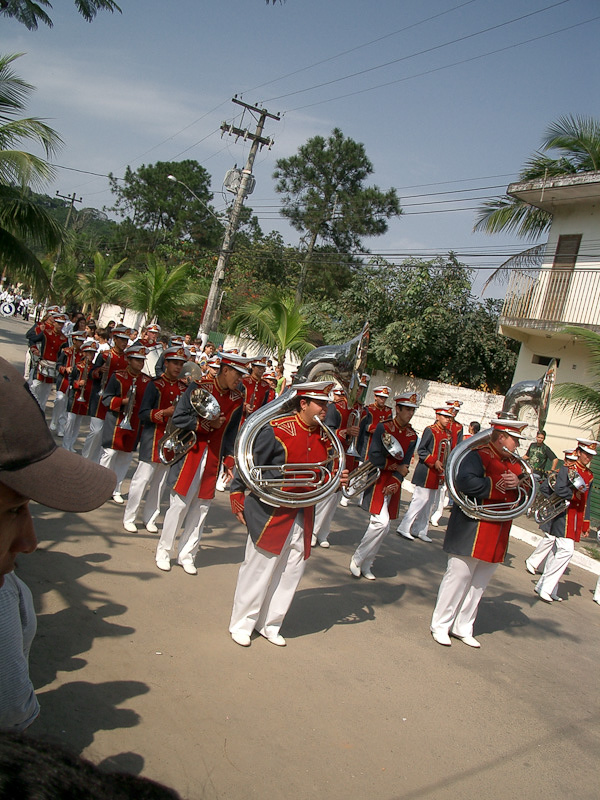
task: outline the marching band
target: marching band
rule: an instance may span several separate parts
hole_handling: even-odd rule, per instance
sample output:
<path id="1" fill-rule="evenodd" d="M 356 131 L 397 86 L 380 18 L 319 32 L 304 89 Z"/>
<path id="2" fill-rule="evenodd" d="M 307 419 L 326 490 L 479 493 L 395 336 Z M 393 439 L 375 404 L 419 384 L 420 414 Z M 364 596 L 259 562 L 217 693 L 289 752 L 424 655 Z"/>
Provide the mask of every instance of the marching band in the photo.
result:
<path id="1" fill-rule="evenodd" d="M 371 567 L 393 520 L 399 516 L 401 490 L 415 454 L 418 460 L 411 478 L 414 493 L 396 532 L 405 539 L 429 541 L 428 524 L 436 525 L 448 500 L 445 481 L 450 454 L 482 436 L 463 437 L 463 426 L 456 419 L 462 402 L 450 399 L 435 409 L 435 422 L 425 428 L 420 439 L 410 423 L 421 400 L 415 392 L 397 393 L 390 408 L 391 387 L 375 386 L 371 405 L 362 405 L 370 376 L 358 371 L 352 392 L 333 370 L 334 381 L 306 381 L 302 365 L 290 388 L 280 387 L 277 370 L 265 356 L 246 357 L 235 352 L 217 352 L 211 343 L 200 352 L 181 336 L 159 343 L 160 326 L 150 324 L 139 337 L 123 325 L 115 326 L 102 346 L 84 331 L 62 332 L 68 318 L 53 306 L 43 320 L 28 331 L 28 373 L 32 393 L 43 410 L 55 385 L 56 397 L 50 426 L 67 450 L 73 451 L 83 422 L 89 425 L 81 455 L 112 469 L 118 475 L 112 501 L 124 505 L 123 528 L 135 534 L 139 512 L 146 531 L 159 534 L 158 519 L 165 487 L 169 487 L 169 499 L 155 555 L 157 569 L 170 572 L 173 558 L 188 575 L 197 574 L 196 558 L 204 526 L 215 492 L 230 484 L 232 513 L 248 527 L 249 536 L 235 594 L 230 633 L 236 643 L 248 647 L 254 630 L 279 647 L 286 644 L 279 631 L 313 546 L 329 547 L 330 526 L 337 509 L 353 500 L 369 515 L 368 525 L 350 560 L 349 572 L 355 578 L 376 579 Z M 452 510 L 444 547 L 449 554 L 448 569 L 441 584 L 431 626 L 434 641 L 448 647 L 452 635 L 472 647 L 480 646 L 472 634 L 478 603 L 497 564 L 504 559 L 512 517 L 497 523 L 493 518 L 475 519 L 451 491 Z M 581 438 L 551 483 L 546 478 L 534 506 L 545 536 L 525 564 L 532 575 L 547 561 L 534 592 L 546 603 L 560 600 L 556 589 L 578 539 L 589 531 L 590 463 L 599 443 Z M 484 505 L 496 497 L 513 497 L 524 478 L 518 463 L 511 457 L 526 423 L 502 419 L 491 421 L 492 438 L 473 448 L 462 461 L 453 482 Z M 252 455 L 261 464 L 248 475 L 234 468 L 238 434 L 255 416 L 261 420 L 257 436 L 252 439 Z M 277 471 L 277 484 L 294 502 L 270 501 L 261 487 L 272 484 Z M 136 450 L 140 451 L 125 503 L 120 490 Z M 321 483 L 325 488 L 315 501 L 302 498 L 316 496 L 313 487 Z M 337 492 L 326 489 L 337 470 Z M 281 406 L 290 391 L 295 404 Z M 279 409 L 272 418 L 263 416 L 271 407 Z"/>

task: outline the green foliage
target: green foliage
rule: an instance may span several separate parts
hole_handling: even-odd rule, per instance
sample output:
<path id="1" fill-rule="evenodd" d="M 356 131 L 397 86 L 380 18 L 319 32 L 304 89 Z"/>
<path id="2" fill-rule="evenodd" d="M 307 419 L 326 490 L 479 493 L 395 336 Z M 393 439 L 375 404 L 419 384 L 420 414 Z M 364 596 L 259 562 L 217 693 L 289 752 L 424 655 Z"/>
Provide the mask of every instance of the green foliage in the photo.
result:
<path id="1" fill-rule="evenodd" d="M 179 162 L 158 162 L 153 165 L 143 165 L 134 172 L 127 166 L 123 181 L 110 175 L 111 190 L 116 197 L 116 204 L 111 210 L 121 214 L 133 227 L 147 232 L 147 249 L 154 250 L 158 244 L 188 238 L 204 248 L 215 248 L 219 246 L 223 233 L 223 227 L 216 218 L 209 204 L 212 198 L 209 173 L 193 159 Z M 176 181 L 169 180 L 168 175 L 175 175 Z"/>
<path id="2" fill-rule="evenodd" d="M 113 264 L 100 253 L 96 252 L 93 257 L 94 269 L 90 272 L 78 274 L 78 284 L 75 294 L 84 311 L 88 309 L 93 317 L 97 317 L 103 303 L 122 302 L 124 285 L 122 280 L 117 275 L 125 259 Z"/>
<path id="3" fill-rule="evenodd" d="M 36 203 L 28 187 L 33 184 L 39 184 L 53 175 L 53 169 L 45 159 L 16 148 L 24 141 L 40 146 L 48 157 L 54 154 L 62 142 L 56 132 L 36 118 L 20 118 L 33 87 L 17 76 L 11 65 L 20 55 L 0 56 L 0 261 L 3 267 L 8 269 L 13 278 L 27 280 L 38 286 L 47 285 L 47 276 L 35 252 L 36 248 L 51 250 L 59 246 L 64 236 L 61 227 L 44 208 Z"/>
<path id="4" fill-rule="evenodd" d="M 293 297 L 275 289 L 266 296 L 244 304 L 232 316 L 228 325 L 228 332 L 246 339 L 259 342 L 263 349 L 275 355 L 279 363 L 282 363 L 288 350 L 302 358 L 314 346 L 308 341 L 310 330 L 302 309 L 296 305 Z"/>
<path id="5" fill-rule="evenodd" d="M 589 385 L 584 385 L 573 383 L 562 383 L 555 386 L 552 398 L 554 403 L 561 409 L 570 410 L 573 416 L 578 417 L 582 422 L 597 430 L 600 425 L 600 334 L 588 329 L 575 326 L 567 326 L 562 331 L 576 337 L 584 345 L 589 357 L 589 363 L 588 372 L 592 379 Z"/>
<path id="6" fill-rule="evenodd" d="M 542 141 L 542 149 L 531 156 L 521 171 L 518 181 L 525 182 L 600 169 L 600 122 L 592 118 L 571 115 L 561 117 L 549 126 Z M 478 212 L 478 218 L 473 230 L 489 233 L 508 232 L 533 241 L 549 230 L 553 218 L 550 213 L 530 205 L 519 199 L 505 196 L 482 204 Z M 548 153 L 556 150 L 558 157 L 552 158 Z"/>
<path id="7" fill-rule="evenodd" d="M 30 30 L 37 30 L 40 22 L 49 27 L 53 27 L 52 19 L 42 8 L 52 9 L 52 4 L 47 0 L 1 0 L 0 5 L 0 14 L 7 17 L 13 18 L 24 25 Z M 120 7 L 112 0 L 75 0 L 75 5 L 78 11 L 86 21 L 91 22 L 95 17 L 98 11 L 104 9 L 121 13 Z"/>
<path id="8" fill-rule="evenodd" d="M 184 263 L 169 269 L 166 263 L 152 254 L 148 254 L 146 269 L 129 273 L 124 280 L 125 288 L 121 302 L 136 311 L 144 313 L 148 321 L 156 320 L 170 328 L 175 328 L 183 311 L 196 311 L 198 316 L 206 296 L 190 290 L 190 274 L 189 265 Z"/>
<path id="9" fill-rule="evenodd" d="M 516 360 L 516 344 L 496 334 L 497 320 L 501 303 L 497 301 L 478 302 L 470 295 L 470 272 L 450 254 L 448 258 L 425 262 L 410 260 L 398 266 L 381 261 L 354 270 L 352 279 L 336 301 L 308 304 L 309 320 L 328 341 L 342 342 L 348 340 L 365 319 L 369 320 L 371 332 L 368 367 L 384 369 L 394 368 L 398 373 L 491 391 L 504 391 L 510 384 Z"/>

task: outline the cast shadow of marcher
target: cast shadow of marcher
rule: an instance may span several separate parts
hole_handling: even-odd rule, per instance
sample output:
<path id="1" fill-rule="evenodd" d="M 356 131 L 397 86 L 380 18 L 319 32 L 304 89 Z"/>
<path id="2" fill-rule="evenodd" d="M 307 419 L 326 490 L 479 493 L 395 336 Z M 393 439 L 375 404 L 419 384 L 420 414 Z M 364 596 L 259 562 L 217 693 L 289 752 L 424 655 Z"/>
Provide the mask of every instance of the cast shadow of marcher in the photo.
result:
<path id="1" fill-rule="evenodd" d="M 406 589 L 406 585 L 373 584 L 353 579 L 338 586 L 306 589 L 297 592 L 285 620 L 285 634 L 288 639 L 329 630 L 335 625 L 351 625 L 376 620 L 376 607 L 397 602 L 404 594 Z"/>
<path id="2" fill-rule="evenodd" d="M 31 728 L 32 735 L 49 737 L 60 742 L 79 754 L 94 741 L 95 734 L 99 731 L 134 727 L 140 723 L 140 715 L 132 709 L 116 707 L 129 699 L 149 692 L 149 688 L 145 683 L 137 681 L 110 681 L 98 684 L 76 681 L 45 692 L 37 692 L 41 710 L 40 717 Z"/>

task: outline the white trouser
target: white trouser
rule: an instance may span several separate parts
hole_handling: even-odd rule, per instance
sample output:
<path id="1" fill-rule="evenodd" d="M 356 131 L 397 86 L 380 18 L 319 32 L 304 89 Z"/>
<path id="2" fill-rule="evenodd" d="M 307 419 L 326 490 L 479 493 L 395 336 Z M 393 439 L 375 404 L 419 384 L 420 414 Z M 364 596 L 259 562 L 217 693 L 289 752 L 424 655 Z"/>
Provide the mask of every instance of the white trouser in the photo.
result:
<path id="1" fill-rule="evenodd" d="M 175 554 L 175 540 L 179 530 L 183 525 L 183 529 L 179 538 L 177 559 L 178 563 L 193 563 L 198 550 L 205 520 L 212 500 L 198 498 L 198 493 L 207 458 L 206 450 L 186 496 L 179 495 L 175 490 L 170 492 L 170 503 L 164 519 L 162 532 L 157 546 L 156 560 L 170 559 Z"/>
<path id="2" fill-rule="evenodd" d="M 452 632 L 461 637 L 473 636 L 473 628 L 481 598 L 498 564 L 486 562 L 467 556 L 449 555 L 447 568 L 440 585 L 431 623 L 431 632 L 448 634 Z"/>
<path id="3" fill-rule="evenodd" d="M 316 504 L 313 528 L 313 535 L 317 537 L 318 542 L 327 541 L 330 533 L 330 529 L 333 518 L 342 496 L 341 492 L 334 492 L 331 496 Z"/>
<path id="4" fill-rule="evenodd" d="M 96 463 L 100 463 L 100 459 L 102 455 L 102 433 L 104 421 L 93 416 L 90 421 L 89 432 L 84 442 L 82 450 L 82 456 Z"/>
<path id="5" fill-rule="evenodd" d="M 62 391 L 57 391 L 54 404 L 52 418 L 50 424 L 50 430 L 56 430 L 60 437 L 64 434 L 65 427 L 67 420 L 67 411 L 68 395 Z"/>
<path id="6" fill-rule="evenodd" d="M 31 392 L 36 399 L 43 412 L 44 411 L 48 401 L 51 392 L 55 384 L 51 383 L 41 382 L 36 378 L 31 385 Z"/>
<path id="7" fill-rule="evenodd" d="M 100 465 L 113 470 L 117 477 L 117 482 L 112 494 L 120 493 L 121 489 L 121 485 L 127 473 L 128 469 L 133 457 L 133 453 L 121 451 L 109 448 L 103 448 Z"/>
<path id="8" fill-rule="evenodd" d="M 140 505 L 146 488 L 149 485 L 144 507 L 143 518 L 144 526 L 153 523 L 159 514 L 161 499 L 169 469 L 169 466 L 161 463 L 147 462 L 140 461 L 130 483 L 127 502 L 124 513 L 124 523 L 134 523 Z"/>
<path id="9" fill-rule="evenodd" d="M 24 370 L 24 379 L 31 385 L 33 379 L 32 375 L 31 360 L 31 354 L 28 349 L 25 357 Z"/>
<path id="10" fill-rule="evenodd" d="M 364 535 L 353 556 L 354 562 L 366 572 L 371 566 L 390 527 L 389 507 L 390 497 L 386 496 L 379 514 L 375 515 L 371 515 L 368 527 Z"/>
<path id="11" fill-rule="evenodd" d="M 229 629 L 231 633 L 243 632 L 250 635 L 255 628 L 262 634 L 270 638 L 278 634 L 303 574 L 305 565 L 304 554 L 304 515 L 301 510 L 297 513 L 296 518 L 279 556 L 257 548 L 248 535 L 245 555 L 245 559 L 240 568 L 234 598 L 232 614 Z"/>
<path id="12" fill-rule="evenodd" d="M 64 431 L 62 447 L 72 452 L 75 452 L 74 447 L 78 437 L 81 425 L 84 420 L 89 420 L 89 417 L 74 414 L 68 411 L 67 420 Z"/>
<path id="13" fill-rule="evenodd" d="M 414 486 L 413 495 L 409 506 L 398 527 L 397 532 L 410 533 L 414 536 L 418 536 L 422 534 L 427 534 L 431 507 L 435 500 L 436 490 L 418 486 Z"/>
<path id="14" fill-rule="evenodd" d="M 538 593 L 543 591 L 551 595 L 555 593 L 560 579 L 567 567 L 574 553 L 574 540 L 564 537 L 550 537 L 554 540 L 551 551 L 548 556 L 543 573 L 536 586 L 536 590 Z"/>
<path id="15" fill-rule="evenodd" d="M 535 549 L 525 561 L 532 567 L 537 570 L 552 550 L 554 545 L 555 537 L 549 534 L 545 534 L 540 541 Z"/>
<path id="16" fill-rule="evenodd" d="M 593 598 L 595 602 L 600 603 L 600 577 L 599 575 L 595 590 Z"/>
<path id="17" fill-rule="evenodd" d="M 447 495 L 446 486 L 443 484 L 436 490 L 436 494 L 432 504 L 432 510 L 430 518 L 432 523 L 438 525 L 444 510 Z"/>

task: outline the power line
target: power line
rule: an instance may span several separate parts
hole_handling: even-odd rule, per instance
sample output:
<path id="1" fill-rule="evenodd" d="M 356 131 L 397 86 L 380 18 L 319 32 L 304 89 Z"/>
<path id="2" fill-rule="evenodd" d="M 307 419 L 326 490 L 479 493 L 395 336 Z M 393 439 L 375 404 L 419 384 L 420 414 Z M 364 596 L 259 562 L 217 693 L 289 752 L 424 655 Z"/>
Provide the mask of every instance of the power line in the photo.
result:
<path id="1" fill-rule="evenodd" d="M 264 102 L 270 102 L 292 96 L 356 77 L 426 54 L 439 50 L 454 44 L 460 43 L 523 20 L 573 1 L 571 0 L 559 0 L 559 1 L 543 8 L 512 19 L 480 30 L 446 42 L 438 45 L 433 46 L 409 55 L 400 57 L 384 63 L 371 67 L 337 78 L 308 87 L 270 98 Z"/>
<path id="2" fill-rule="evenodd" d="M 587 25 L 600 19 L 600 15 L 575 24 L 510 45 L 475 56 L 471 57 L 445 65 L 408 76 L 390 81 L 370 87 L 323 100 L 288 109 L 286 113 L 291 113 L 308 108 L 342 99 L 371 91 L 432 74 L 457 66 L 481 59 L 550 37 L 582 26 Z"/>

